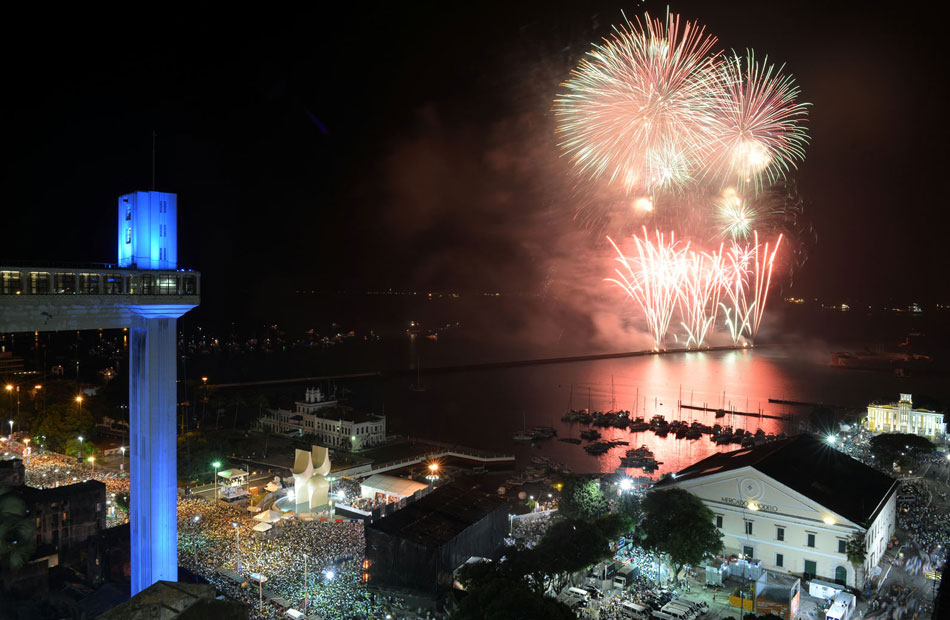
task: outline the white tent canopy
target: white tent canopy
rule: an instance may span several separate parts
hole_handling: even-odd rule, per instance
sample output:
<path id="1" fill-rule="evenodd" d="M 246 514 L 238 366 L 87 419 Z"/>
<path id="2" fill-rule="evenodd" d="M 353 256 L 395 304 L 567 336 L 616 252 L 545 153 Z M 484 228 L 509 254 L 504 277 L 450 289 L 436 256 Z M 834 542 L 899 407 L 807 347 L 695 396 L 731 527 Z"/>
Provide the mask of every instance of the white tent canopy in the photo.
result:
<path id="1" fill-rule="evenodd" d="M 217 475 L 230 481 L 239 478 L 247 476 L 248 472 L 238 469 L 227 469 L 218 472 Z"/>
<path id="2" fill-rule="evenodd" d="M 259 521 L 263 523 L 275 523 L 279 521 L 283 517 L 282 513 L 271 510 L 267 510 L 258 514 L 253 517 L 254 520 Z"/>
<path id="3" fill-rule="evenodd" d="M 380 474 L 373 474 L 361 483 L 361 496 L 371 498 L 377 493 L 380 493 L 391 496 L 401 498 L 409 497 L 418 490 L 427 488 L 426 484 L 402 478 Z"/>
<path id="4" fill-rule="evenodd" d="M 255 525 L 252 529 L 257 532 L 265 532 L 273 528 L 272 524 L 266 523 L 260 523 Z"/>

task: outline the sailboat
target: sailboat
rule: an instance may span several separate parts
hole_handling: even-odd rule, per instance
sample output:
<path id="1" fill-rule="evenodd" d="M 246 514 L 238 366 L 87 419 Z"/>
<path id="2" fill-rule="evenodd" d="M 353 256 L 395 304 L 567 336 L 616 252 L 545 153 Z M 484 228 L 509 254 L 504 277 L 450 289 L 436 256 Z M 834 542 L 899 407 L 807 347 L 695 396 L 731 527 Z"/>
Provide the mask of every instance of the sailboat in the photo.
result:
<path id="1" fill-rule="evenodd" d="M 527 443 L 531 442 L 535 439 L 535 435 L 526 429 L 526 415 L 523 411 L 523 430 L 517 431 L 513 434 L 513 439 L 518 442 L 523 442 Z"/>

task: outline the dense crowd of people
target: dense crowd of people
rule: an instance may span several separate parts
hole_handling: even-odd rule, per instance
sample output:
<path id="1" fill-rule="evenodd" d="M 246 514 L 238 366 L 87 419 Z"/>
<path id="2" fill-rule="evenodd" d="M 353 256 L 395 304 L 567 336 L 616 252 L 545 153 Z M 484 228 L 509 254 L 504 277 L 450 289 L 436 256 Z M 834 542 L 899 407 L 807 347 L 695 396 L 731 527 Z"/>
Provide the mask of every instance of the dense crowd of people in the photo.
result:
<path id="1" fill-rule="evenodd" d="M 24 461 L 26 485 L 37 488 L 53 488 L 77 483 L 93 479 L 105 483 L 109 509 L 107 513 L 107 527 L 112 527 L 128 522 L 128 512 L 116 504 L 116 495 L 128 495 L 130 490 L 130 482 L 127 474 L 94 467 L 75 458 L 52 452 L 45 451 L 27 455 L 19 454 Z"/>
<path id="2" fill-rule="evenodd" d="M 946 559 L 947 549 L 950 544 L 950 518 L 943 506 L 936 505 L 934 496 L 926 483 L 916 481 L 902 483 L 898 501 L 898 527 L 908 535 L 907 543 L 902 549 L 902 555 L 895 560 L 895 565 L 902 566 L 909 574 L 918 575 L 930 571 L 943 569 Z M 938 494 L 937 501 L 942 504 L 942 498 Z"/>
<path id="3" fill-rule="evenodd" d="M 283 598 L 290 607 L 303 611 L 305 594 L 309 597 L 308 609 L 315 610 L 326 620 L 349 618 L 382 619 L 389 617 L 407 618 L 402 599 L 377 595 L 367 590 L 363 582 L 365 541 L 363 523 L 359 521 L 283 519 L 268 532 L 258 533 L 252 528 L 259 523 L 240 507 L 217 505 L 202 499 L 180 499 L 178 507 L 179 539 L 179 560 L 181 564 L 207 580 L 229 596 L 248 605 L 254 618 L 266 620 L 281 618 L 286 607 L 268 598 Z M 268 579 L 261 590 L 252 582 L 246 587 L 221 573 L 219 568 L 237 573 L 246 579 L 254 572 Z"/>

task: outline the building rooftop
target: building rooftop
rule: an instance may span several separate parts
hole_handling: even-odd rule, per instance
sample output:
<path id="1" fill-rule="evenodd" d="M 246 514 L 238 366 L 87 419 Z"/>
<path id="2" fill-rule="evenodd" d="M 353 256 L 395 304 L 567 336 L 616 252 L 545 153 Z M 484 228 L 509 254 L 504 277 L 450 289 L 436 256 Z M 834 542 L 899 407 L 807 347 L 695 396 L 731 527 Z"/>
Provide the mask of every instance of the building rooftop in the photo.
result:
<path id="1" fill-rule="evenodd" d="M 852 521 L 866 526 L 871 523 L 890 496 L 898 488 L 898 481 L 868 466 L 837 450 L 815 435 L 807 433 L 756 447 L 712 455 L 682 470 L 658 483 L 657 488 L 721 472 L 751 467 Z"/>
<path id="2" fill-rule="evenodd" d="M 105 494 L 106 485 L 102 482 L 97 480 L 89 480 L 81 482 L 57 487 L 43 489 L 29 486 L 22 487 L 23 496 L 25 501 L 29 504 L 33 501 L 58 501 L 64 499 L 68 499 L 78 494 L 100 491 Z"/>
<path id="3" fill-rule="evenodd" d="M 495 486 L 486 485 L 484 480 L 462 478 L 452 483 L 438 488 L 428 495 L 407 505 L 394 513 L 366 526 L 367 530 L 375 530 L 419 544 L 432 547 L 438 547 L 448 542 L 465 530 L 499 508 L 506 505 L 506 500 L 497 495 Z"/>
<path id="4" fill-rule="evenodd" d="M 366 488 L 389 495 L 401 497 L 407 497 L 419 490 L 427 488 L 428 485 L 420 482 L 383 474 L 373 474 L 360 483 L 361 488 Z"/>

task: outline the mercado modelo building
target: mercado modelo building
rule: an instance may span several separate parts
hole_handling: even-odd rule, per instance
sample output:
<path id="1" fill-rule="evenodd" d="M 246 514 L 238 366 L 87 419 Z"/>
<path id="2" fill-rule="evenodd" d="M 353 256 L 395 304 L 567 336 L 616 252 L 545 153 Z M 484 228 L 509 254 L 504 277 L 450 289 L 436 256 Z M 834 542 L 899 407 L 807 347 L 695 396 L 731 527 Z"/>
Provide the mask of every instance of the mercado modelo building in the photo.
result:
<path id="1" fill-rule="evenodd" d="M 902 433 L 913 434 L 926 437 L 932 440 L 946 437 L 946 424 L 944 420 L 944 413 L 922 409 L 914 409 L 911 394 L 900 394 L 900 402 L 885 404 L 868 404 L 867 417 L 865 423 L 866 428 L 873 433 Z"/>
<path id="2" fill-rule="evenodd" d="M 717 526 L 723 534 L 724 553 L 759 562 L 764 570 L 837 582 L 859 588 L 873 566 L 877 566 L 895 529 L 898 481 L 863 464 L 811 434 L 801 434 L 788 439 L 738 451 L 715 454 L 657 483 L 657 489 L 681 488 L 699 497 L 714 514 Z M 847 540 L 857 533 L 865 534 L 866 556 L 862 570 L 856 570 L 847 557 Z"/>

